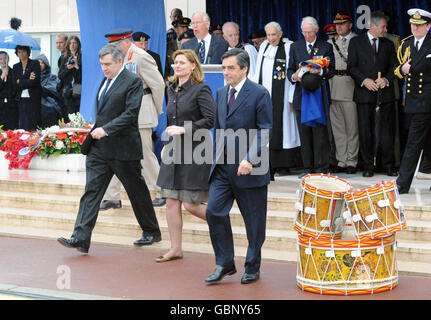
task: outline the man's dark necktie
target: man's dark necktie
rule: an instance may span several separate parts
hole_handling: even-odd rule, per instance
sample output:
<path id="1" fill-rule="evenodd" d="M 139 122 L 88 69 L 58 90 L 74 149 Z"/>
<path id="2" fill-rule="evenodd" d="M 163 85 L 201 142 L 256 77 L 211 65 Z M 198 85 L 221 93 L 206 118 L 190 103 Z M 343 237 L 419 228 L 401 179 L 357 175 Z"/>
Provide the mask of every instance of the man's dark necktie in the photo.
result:
<path id="1" fill-rule="evenodd" d="M 199 51 L 199 55 L 200 63 L 203 64 L 204 64 L 205 60 L 205 41 L 203 40 L 202 39 L 201 44 Z"/>
<path id="2" fill-rule="evenodd" d="M 311 55 L 313 48 L 314 47 L 310 44 L 308 44 L 308 54 Z"/>
<path id="3" fill-rule="evenodd" d="M 377 47 L 376 43 L 377 39 L 375 38 L 373 38 L 372 41 L 373 41 L 372 46 L 374 53 L 377 54 Z"/>
<path id="4" fill-rule="evenodd" d="M 417 40 L 415 44 L 416 51 L 418 52 L 419 50 L 419 41 Z"/>
<path id="5" fill-rule="evenodd" d="M 230 95 L 228 105 L 228 114 L 230 111 L 232 106 L 233 106 L 235 99 L 235 95 L 236 91 L 233 87 L 230 91 Z"/>
<path id="6" fill-rule="evenodd" d="M 103 90 L 98 101 L 98 107 L 100 107 L 100 106 L 103 101 L 103 99 L 107 91 L 109 86 L 112 79 L 110 79 L 108 78 L 104 89 Z"/>

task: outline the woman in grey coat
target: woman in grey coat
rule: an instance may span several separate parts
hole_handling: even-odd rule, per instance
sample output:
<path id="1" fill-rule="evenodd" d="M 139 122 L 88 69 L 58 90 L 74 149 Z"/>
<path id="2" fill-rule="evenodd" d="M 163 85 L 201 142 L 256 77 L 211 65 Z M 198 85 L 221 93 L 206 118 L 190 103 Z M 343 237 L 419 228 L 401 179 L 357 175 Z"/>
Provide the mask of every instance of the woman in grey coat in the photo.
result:
<path id="1" fill-rule="evenodd" d="M 195 148 L 205 142 L 193 141 L 193 136 L 198 129 L 207 129 L 204 132 L 207 145 L 211 140 L 210 130 L 213 126 L 215 109 L 215 104 L 211 90 L 208 85 L 203 83 L 204 79 L 202 68 L 196 55 L 193 50 L 179 50 L 174 53 L 174 76 L 169 80 L 173 82 L 168 89 L 168 104 L 166 109 L 167 121 L 166 135 L 168 138 L 162 151 L 162 160 L 157 185 L 162 188 L 161 193 L 162 197 L 166 199 L 166 213 L 171 242 L 171 249 L 165 254 L 157 258 L 156 262 L 163 262 L 182 258 L 182 206 L 193 215 L 205 220 L 206 204 L 209 188 L 208 179 L 212 156 L 212 148 L 205 149 L 203 154 L 199 152 L 200 159 L 211 159 L 202 164 L 193 156 Z"/>

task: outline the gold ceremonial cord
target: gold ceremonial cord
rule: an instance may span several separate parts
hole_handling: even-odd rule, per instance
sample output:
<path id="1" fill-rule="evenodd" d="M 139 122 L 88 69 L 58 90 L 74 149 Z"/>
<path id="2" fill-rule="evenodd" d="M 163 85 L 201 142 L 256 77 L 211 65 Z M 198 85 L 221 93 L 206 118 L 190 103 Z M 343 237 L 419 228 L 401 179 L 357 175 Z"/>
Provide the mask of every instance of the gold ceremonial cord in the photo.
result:
<path id="1" fill-rule="evenodd" d="M 409 45 L 406 47 L 404 53 L 402 53 L 403 45 L 405 41 L 414 36 L 412 35 L 410 35 L 402 40 L 401 43 L 398 48 L 397 53 L 397 58 L 400 64 L 394 71 L 394 73 L 397 77 L 401 79 L 404 78 L 404 77 L 401 72 L 401 68 L 403 64 L 407 62 L 410 57 L 411 50 Z"/>

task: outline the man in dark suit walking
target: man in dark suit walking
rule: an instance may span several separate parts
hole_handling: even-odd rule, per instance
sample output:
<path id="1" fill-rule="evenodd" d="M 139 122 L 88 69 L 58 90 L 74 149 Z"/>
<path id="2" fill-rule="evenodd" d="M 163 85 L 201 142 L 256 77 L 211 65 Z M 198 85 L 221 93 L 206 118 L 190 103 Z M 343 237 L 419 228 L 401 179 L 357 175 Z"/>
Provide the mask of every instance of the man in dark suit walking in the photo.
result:
<path id="1" fill-rule="evenodd" d="M 71 239 L 59 238 L 58 241 L 64 246 L 77 249 L 81 252 L 88 253 L 91 239 L 91 234 L 97 219 L 100 203 L 113 175 L 117 176 L 125 188 L 131 202 L 134 213 L 143 232 L 143 237 L 139 240 L 145 240 L 147 245 L 161 240 L 161 235 L 148 188 L 141 174 L 141 166 L 140 161 L 143 157 L 142 148 L 138 125 L 138 118 L 143 92 L 143 85 L 141 79 L 129 71 L 123 68 L 124 53 L 116 44 L 109 44 L 99 51 L 100 62 L 105 78 L 100 85 L 96 101 L 96 122 L 83 145 L 88 150 L 82 151 L 87 154 L 86 165 L 86 183 L 85 192 L 81 198 L 79 210 Z"/>
<path id="2" fill-rule="evenodd" d="M 200 60 L 201 64 L 221 64 L 221 58 L 224 53 L 228 50 L 229 45 L 227 41 L 222 38 L 217 36 L 213 36 L 209 33 L 210 23 L 210 19 L 207 13 L 198 12 L 193 14 L 191 23 L 195 37 L 188 41 L 182 45 L 182 49 L 189 49 L 194 50 L 198 56 Z"/>
<path id="3" fill-rule="evenodd" d="M 376 151 L 375 147 L 377 136 L 380 136 L 379 140 L 381 160 L 381 165 L 385 174 L 389 176 L 397 176 L 397 172 L 394 168 L 394 142 L 395 112 L 394 103 L 395 99 L 393 66 L 395 61 L 395 51 L 394 44 L 383 36 L 387 30 L 388 18 L 383 12 L 372 12 L 369 31 L 351 40 L 348 51 L 347 71 L 355 81 L 354 100 L 357 104 L 359 133 L 360 153 L 364 167 L 363 177 L 370 177 L 374 176 Z M 380 128 L 376 127 L 375 120 L 376 104 L 378 100 L 380 94 Z M 378 72 L 382 74 L 378 79 Z"/>
<path id="4" fill-rule="evenodd" d="M 295 110 L 301 145 L 301 153 L 305 172 L 300 177 L 312 172 L 321 173 L 328 173 L 330 164 L 330 144 L 328 128 L 328 112 L 330 95 L 328 91 L 329 86 L 328 79 L 334 76 L 334 71 L 335 61 L 332 46 L 327 42 L 317 38 L 317 34 L 319 27 L 315 18 L 311 17 L 304 17 L 301 24 L 301 28 L 304 38 L 293 43 L 290 48 L 288 70 L 288 79 L 296 85 L 294 93 L 293 104 Z M 316 123 L 314 127 L 306 124 L 301 121 L 301 116 L 303 107 L 303 88 L 299 65 L 303 61 L 318 58 L 330 58 L 330 63 L 328 68 L 311 68 L 310 73 L 319 74 L 322 78 L 322 101 L 325 112 L 326 125 L 322 123 Z"/>
<path id="5" fill-rule="evenodd" d="M 219 282 L 224 276 L 236 273 L 234 261 L 234 249 L 233 238 L 229 214 L 235 199 L 244 219 L 249 244 L 245 264 L 245 272 L 241 280 L 243 284 L 254 282 L 258 280 L 260 275 L 261 249 L 265 239 L 267 200 L 267 186 L 270 182 L 268 146 L 270 131 L 272 127 L 272 106 L 269 92 L 262 86 L 247 79 L 250 62 L 248 54 L 242 49 L 235 48 L 222 55 L 223 74 L 227 85 L 218 90 L 216 100 L 215 135 L 215 142 L 213 162 L 210 173 L 210 182 L 209 199 L 206 214 L 211 240 L 215 254 L 217 267 L 213 273 L 205 279 L 207 284 L 214 284 Z"/>
<path id="6" fill-rule="evenodd" d="M 428 33 L 431 28 L 431 13 L 427 11 L 419 9 L 409 9 L 408 13 L 410 17 L 412 36 L 405 39 L 400 47 L 398 58 L 400 59 L 399 64 L 395 70 L 395 74 L 400 78 L 406 78 L 406 95 L 405 112 L 411 115 L 409 131 L 406 147 L 401 163 L 399 176 L 397 180 L 398 190 L 400 194 L 408 194 L 420 156 L 422 150 L 426 160 L 431 151 L 431 109 L 431 35 Z"/>

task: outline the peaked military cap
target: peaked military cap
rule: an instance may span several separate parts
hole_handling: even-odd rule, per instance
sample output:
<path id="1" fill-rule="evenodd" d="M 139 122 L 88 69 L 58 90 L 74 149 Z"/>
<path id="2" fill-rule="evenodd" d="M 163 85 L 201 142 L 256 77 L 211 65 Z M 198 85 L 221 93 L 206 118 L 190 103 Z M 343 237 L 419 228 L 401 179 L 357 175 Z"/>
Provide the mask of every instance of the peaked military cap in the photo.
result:
<path id="1" fill-rule="evenodd" d="M 334 19 L 333 22 L 335 24 L 342 24 L 346 22 L 353 22 L 353 16 L 347 13 L 340 12 L 336 14 Z"/>
<path id="2" fill-rule="evenodd" d="M 112 31 L 104 35 L 107 38 L 109 43 L 117 41 L 124 39 L 131 38 L 132 36 L 132 30 L 130 29 L 121 28 Z"/>
<path id="3" fill-rule="evenodd" d="M 329 24 L 324 27 L 324 29 L 328 35 L 333 35 L 337 34 L 336 30 L 336 26 L 333 22 L 333 24 Z"/>
<path id="4" fill-rule="evenodd" d="M 425 10 L 415 8 L 407 11 L 407 12 L 410 17 L 410 18 L 409 22 L 412 24 L 417 24 L 419 25 L 429 23 L 431 22 L 431 13 Z"/>
<path id="5" fill-rule="evenodd" d="M 132 37 L 133 41 L 138 42 L 143 42 L 148 41 L 151 37 L 147 34 L 143 32 L 136 32 L 132 34 Z"/>
<path id="6" fill-rule="evenodd" d="M 173 27 L 188 27 L 190 25 L 191 21 L 191 19 L 186 17 L 183 17 L 179 19 L 174 21 L 171 23 Z"/>

